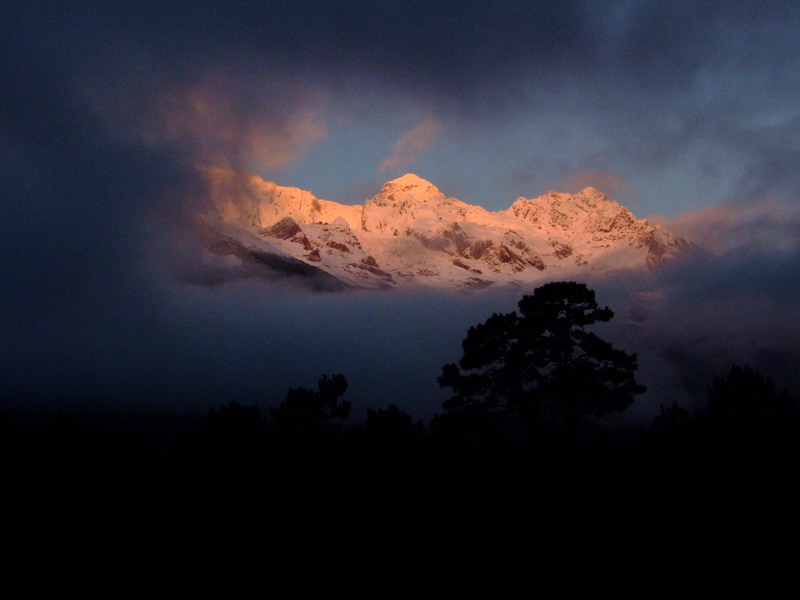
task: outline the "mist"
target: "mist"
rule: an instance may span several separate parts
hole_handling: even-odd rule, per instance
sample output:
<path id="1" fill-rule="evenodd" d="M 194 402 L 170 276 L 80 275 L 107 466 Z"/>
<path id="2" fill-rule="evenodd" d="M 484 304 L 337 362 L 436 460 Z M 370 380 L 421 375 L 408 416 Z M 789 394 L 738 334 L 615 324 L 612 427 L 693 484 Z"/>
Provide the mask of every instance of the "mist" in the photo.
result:
<path id="1" fill-rule="evenodd" d="M 54 303 L 21 308 L 3 324 L 9 344 L 2 381 L 3 396 L 11 405 L 48 408 L 90 408 L 118 412 L 136 411 L 199 414 L 232 400 L 265 408 L 280 402 L 289 387 L 313 387 L 321 374 L 342 373 L 350 383 L 346 397 L 354 403 L 354 421 L 362 418 L 365 410 L 395 404 L 418 418 L 428 419 L 438 411 L 449 390 L 440 389 L 436 380 L 444 363 L 459 361 L 466 330 L 497 312 L 512 312 L 525 290 L 486 290 L 479 293 L 370 291 L 311 292 L 301 282 L 287 283 L 249 279 L 209 287 L 180 281 L 171 271 L 142 270 L 127 278 L 125 288 L 68 317 Z M 706 385 L 734 364 L 748 364 L 773 377 L 778 385 L 797 393 L 800 292 L 779 278 L 798 262 L 795 255 L 769 266 L 758 256 L 731 262 L 731 258 L 702 255 L 652 274 L 632 273 L 588 280 L 600 303 L 616 311 L 612 322 L 595 326 L 596 333 L 639 357 L 638 380 L 649 388 L 618 421 L 642 424 L 653 418 L 661 404 L 703 405 Z"/>

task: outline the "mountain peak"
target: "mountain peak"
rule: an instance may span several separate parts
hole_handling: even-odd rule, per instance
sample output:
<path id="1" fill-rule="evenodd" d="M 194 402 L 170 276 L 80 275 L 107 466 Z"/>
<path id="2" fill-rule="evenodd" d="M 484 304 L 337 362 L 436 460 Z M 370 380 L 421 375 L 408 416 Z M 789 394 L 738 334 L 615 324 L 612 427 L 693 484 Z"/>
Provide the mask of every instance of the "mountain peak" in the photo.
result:
<path id="1" fill-rule="evenodd" d="M 377 195 L 373 197 L 373 201 L 380 198 L 389 198 L 393 201 L 401 201 L 407 203 L 438 203 L 446 199 L 444 195 L 438 187 L 429 181 L 413 173 L 408 173 L 400 177 L 386 182 Z"/>
<path id="2" fill-rule="evenodd" d="M 595 196 L 605 198 L 607 199 L 607 196 L 595 188 L 590 186 L 585 186 L 579 193 L 579 195 L 586 196 Z"/>
<path id="3" fill-rule="evenodd" d="M 610 198 L 600 191 L 593 187 L 587 186 L 574 196 L 581 198 L 585 203 L 593 207 L 598 207 L 608 205 L 618 205 L 618 203 Z"/>
<path id="4" fill-rule="evenodd" d="M 408 207 L 418 205 L 427 205 L 434 206 L 447 201 L 443 193 L 432 183 L 412 173 L 408 173 L 399 178 L 386 182 L 378 193 L 366 203 L 381 206 L 391 206 L 397 208 Z"/>
<path id="5" fill-rule="evenodd" d="M 692 249 L 692 244 L 636 218 L 629 210 L 591 186 L 574 193 L 549 192 L 536 198 L 520 198 L 506 211 L 491 212 L 444 195 L 435 185 L 415 174 L 409 173 L 385 183 L 377 194 L 360 206 L 347 206 L 314 197 L 310 192 L 282 187 L 252 177 L 245 191 L 225 188 L 218 191 L 234 203 L 235 212 L 222 203 L 221 215 L 229 228 L 240 222 L 242 228 L 259 237 L 270 252 L 283 253 L 340 278 L 350 285 L 370 287 L 405 286 L 480 288 L 497 284 L 526 285 L 550 277 L 573 277 L 577 269 L 605 272 L 629 268 L 653 268 Z"/>
<path id="6" fill-rule="evenodd" d="M 403 232 L 414 222 L 421 220 L 438 221 L 442 211 L 461 203 L 454 199 L 449 199 L 432 183 L 412 173 L 408 173 L 399 178 L 387 182 L 376 195 L 365 203 L 362 218 L 362 227 L 365 231 L 378 232 Z"/>
<path id="7" fill-rule="evenodd" d="M 576 193 L 562 192 L 551 190 L 535 199 L 529 200 L 546 200 L 550 202 L 558 201 L 559 202 L 573 203 L 577 201 L 592 205 L 593 206 L 597 203 L 609 202 L 612 203 L 614 202 L 599 190 L 588 185 Z M 525 197 L 518 200 L 527 200 Z"/>
<path id="8" fill-rule="evenodd" d="M 398 178 L 388 181 L 385 185 L 410 186 L 431 186 L 436 187 L 432 183 L 424 179 L 413 173 L 406 173 L 406 174 Z"/>

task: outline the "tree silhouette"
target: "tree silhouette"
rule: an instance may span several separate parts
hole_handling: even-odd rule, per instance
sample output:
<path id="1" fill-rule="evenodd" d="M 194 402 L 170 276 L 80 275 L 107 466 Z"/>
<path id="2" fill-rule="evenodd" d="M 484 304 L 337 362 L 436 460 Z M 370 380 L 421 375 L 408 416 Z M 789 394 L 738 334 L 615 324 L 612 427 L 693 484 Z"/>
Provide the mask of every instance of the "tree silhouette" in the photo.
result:
<path id="1" fill-rule="evenodd" d="M 660 407 L 659 414 L 655 417 L 652 423 L 652 427 L 657 431 L 663 433 L 672 433 L 686 430 L 691 426 L 692 420 L 692 416 L 689 411 L 677 404 L 677 402 L 674 402 L 666 408 L 663 404 Z"/>
<path id="2" fill-rule="evenodd" d="M 699 411 L 699 418 L 718 430 L 728 430 L 733 437 L 741 437 L 746 433 L 758 435 L 768 435 L 792 426 L 797 416 L 794 403 L 785 391 L 778 391 L 770 377 L 765 377 L 758 371 L 748 366 L 741 367 L 733 365 L 724 377 L 716 377 L 712 384 L 708 386 L 708 405 L 706 411 Z"/>
<path id="3" fill-rule="evenodd" d="M 223 458 L 234 459 L 240 463 L 239 457 L 246 456 L 253 458 L 267 447 L 271 440 L 269 427 L 260 410 L 255 406 L 245 406 L 236 401 L 231 401 L 226 405 L 219 408 L 211 408 L 202 419 L 203 441 L 207 450 L 212 452 L 217 458 Z"/>
<path id="4" fill-rule="evenodd" d="M 409 441 L 417 441 L 423 437 L 424 426 L 421 420 L 415 422 L 410 415 L 400 409 L 396 405 L 392 404 L 384 409 L 367 409 L 367 418 L 362 429 L 373 442 L 386 445 L 403 443 Z"/>
<path id="5" fill-rule="evenodd" d="M 713 382 L 708 388 L 708 411 L 712 416 L 726 417 L 740 413 L 751 416 L 761 413 L 775 414 L 791 410 L 793 403 L 785 391 L 779 393 L 770 377 L 765 377 L 758 371 L 748 366 L 741 367 L 734 364 L 724 378 L 716 377 Z"/>
<path id="6" fill-rule="evenodd" d="M 244 431 L 253 431 L 262 429 L 264 424 L 260 410 L 255 406 L 244 406 L 234 400 L 227 405 L 217 409 L 212 407 L 203 419 L 206 426 L 222 430 L 234 432 L 238 434 Z"/>
<path id="7" fill-rule="evenodd" d="M 462 345 L 464 353 L 458 365 L 446 363 L 439 378 L 440 386 L 453 388 L 455 394 L 442 405 L 448 412 L 504 422 L 534 420 L 547 417 L 561 421 L 569 428 L 574 427 L 577 416 L 583 414 L 601 415 L 623 410 L 631 404 L 635 396 L 646 389 L 635 381 L 636 356 L 617 349 L 585 328 L 590 325 L 611 320 L 613 313 L 608 307 L 599 308 L 594 292 L 585 285 L 574 282 L 553 282 L 537 288 L 532 295 L 525 295 L 518 304 L 519 312 L 492 315 L 485 323 L 471 327 Z"/>
<path id="8" fill-rule="evenodd" d="M 346 419 L 349 415 L 351 410 L 351 402 L 338 400 L 345 392 L 348 385 L 344 376 L 340 374 L 334 374 L 330 379 L 326 374 L 319 378 L 317 392 L 303 387 L 289 389 L 285 398 L 278 408 L 272 408 L 271 412 L 275 429 L 279 432 L 292 434 L 317 433 L 330 427 L 333 421 Z"/>

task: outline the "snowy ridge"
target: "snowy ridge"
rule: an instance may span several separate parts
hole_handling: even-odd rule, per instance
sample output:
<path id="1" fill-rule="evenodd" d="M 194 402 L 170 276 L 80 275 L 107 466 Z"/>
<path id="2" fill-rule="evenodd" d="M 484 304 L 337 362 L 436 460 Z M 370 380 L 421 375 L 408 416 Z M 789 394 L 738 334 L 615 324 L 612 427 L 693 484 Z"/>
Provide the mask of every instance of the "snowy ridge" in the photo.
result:
<path id="1" fill-rule="evenodd" d="M 205 171 L 218 217 L 228 232 L 237 229 L 255 236 L 280 253 L 328 273 L 349 286 L 381 288 L 416 286 L 447 288 L 482 288 L 499 285 L 524 285 L 554 278 L 578 276 L 581 271 L 610 272 L 622 269 L 654 268 L 693 249 L 694 244 L 635 217 L 629 210 L 590 186 L 575 194 L 549 192 L 537 198 L 519 198 L 505 211 L 492 212 L 444 195 L 436 186 L 412 173 L 386 183 L 377 194 L 360 205 L 350 206 L 316 198 L 311 192 L 267 182 L 257 176 L 239 175 L 225 169 L 211 169 Z"/>

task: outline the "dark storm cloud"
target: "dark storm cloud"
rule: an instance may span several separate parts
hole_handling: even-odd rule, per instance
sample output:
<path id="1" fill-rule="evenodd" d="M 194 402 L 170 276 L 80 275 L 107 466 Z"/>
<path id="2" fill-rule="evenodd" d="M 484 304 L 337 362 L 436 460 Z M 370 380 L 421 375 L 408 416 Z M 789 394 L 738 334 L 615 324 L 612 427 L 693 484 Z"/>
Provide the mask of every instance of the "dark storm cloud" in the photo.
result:
<path id="1" fill-rule="evenodd" d="M 119 79 L 134 87 L 137 79 L 151 82 L 163 76 L 169 83 L 189 81 L 211 69 L 229 69 L 251 84 L 289 70 L 296 76 L 310 76 L 331 85 L 357 81 L 393 85 L 392 94 L 430 93 L 434 97 L 455 99 L 488 93 L 500 95 L 516 91 L 525 96 L 520 84 L 538 81 L 545 88 L 576 82 L 593 90 L 590 100 L 614 103 L 627 92 L 658 92 L 669 95 L 693 86 L 699 72 L 730 66 L 768 71 L 772 83 L 778 86 L 781 73 L 791 74 L 796 63 L 796 14 L 783 3 L 748 3 L 616 2 L 596 3 L 572 1 L 469 3 L 442 0 L 434 2 L 236 2 L 223 5 L 212 2 L 98 2 L 9 5 L 3 12 L 19 43 L 90 78 Z"/>
<path id="2" fill-rule="evenodd" d="M 731 131 L 738 133 L 738 141 L 752 151 L 753 159 L 739 179 L 736 193 L 732 200 L 739 203 L 746 203 L 755 198 L 763 197 L 796 200 L 800 199 L 800 172 L 796 167 L 800 160 L 800 115 L 782 122 L 761 127 L 756 131 L 739 131 L 731 127 Z"/>
<path id="3" fill-rule="evenodd" d="M 428 2 L 235 2 L 224 5 L 202 2 L 82 2 L 68 5 L 40 3 L 35 7 L 22 4 L 6 7 L 7 24 L 20 32 L 17 38 L 46 54 L 58 52 L 72 63 L 75 70 L 103 69 L 102 76 L 145 74 L 130 71 L 141 59 L 149 62 L 150 68 L 172 77 L 191 76 L 209 66 L 244 64 L 269 71 L 277 65 L 337 78 L 363 75 L 383 77 L 398 83 L 452 88 L 460 93 L 485 80 L 484 85 L 495 85 L 499 74 L 533 70 L 548 72 L 559 66 L 576 66 L 587 61 L 591 31 L 576 2 L 508 2 L 491 5 L 450 1 Z"/>
<path id="4" fill-rule="evenodd" d="M 6 21 L 19 48 L 76 80 L 108 124 L 124 132 L 159 131 L 198 96 L 215 99 L 237 120 L 234 129 L 247 132 L 249 123 L 269 121 L 278 132 L 298 106 L 312 109 L 323 95 L 345 103 L 368 94 L 422 102 L 452 119 L 498 119 L 507 114 L 561 110 L 564 118 L 589 117 L 604 134 L 607 153 L 646 168 L 658 168 L 698 144 L 720 140 L 720 133 L 766 108 L 790 114 L 798 99 L 798 16 L 783 3 L 586 2 L 321 2 L 291 2 L 239 2 L 222 6 L 211 2 L 82 3 L 8 7 Z M 756 128 L 738 145 L 756 164 L 762 160 Z M 175 144 L 216 146 L 181 131 L 168 137 Z M 600 169 L 613 167 L 596 164 L 578 167 Z M 238 147 L 219 151 L 236 154 Z"/>
<path id="5" fill-rule="evenodd" d="M 28 302 L 41 298 L 68 303 L 87 300 L 77 292 L 105 288 L 125 264 L 141 226 L 140 218 L 148 208 L 167 206 L 169 186 L 187 181 L 180 160 L 163 152 L 148 152 L 103 135 L 97 119 L 81 104 L 71 83 L 47 63 L 34 71 L 32 61 L 11 58 L 3 68 L 2 123 L 0 142 L 3 146 L 2 167 L 2 221 L 5 231 L 1 241 L 4 284 L 10 286 L 5 298 L 16 297 Z"/>
<path id="6" fill-rule="evenodd" d="M 690 165 L 704 163 L 704 186 L 716 194 L 715 201 L 759 200 L 774 193 L 784 201 L 797 202 L 795 170 L 786 168 L 799 147 L 795 134 L 800 98 L 800 37 L 797 11 L 783 3 L 725 3 L 641 2 L 596 9 L 595 19 L 604 33 L 590 76 L 575 82 L 563 102 L 571 103 L 568 114 L 599 130 L 603 146 L 576 167 L 621 171 L 627 178 L 637 173 L 657 173 L 673 168 L 675 177 L 688 178 Z M 728 189 L 731 179 L 738 179 L 736 189 Z M 669 202 L 668 190 L 660 195 Z"/>
<path id="7" fill-rule="evenodd" d="M 574 2 L 509 2 L 493 5 L 450 1 L 430 2 L 302 2 L 234 3 L 222 7 L 210 1 L 186 5 L 171 3 L 135 3 L 122 12 L 113 9 L 105 10 L 104 21 L 116 22 L 115 30 L 135 39 L 137 32 L 156 51 L 168 57 L 187 59 L 191 62 L 224 63 L 252 59 L 255 67 L 263 59 L 268 64 L 295 65 L 300 69 L 340 77 L 365 74 L 382 77 L 404 84 L 450 86 L 463 92 L 488 74 L 491 80 L 499 71 L 525 70 L 555 63 L 562 64 L 585 53 L 589 30 Z"/>

